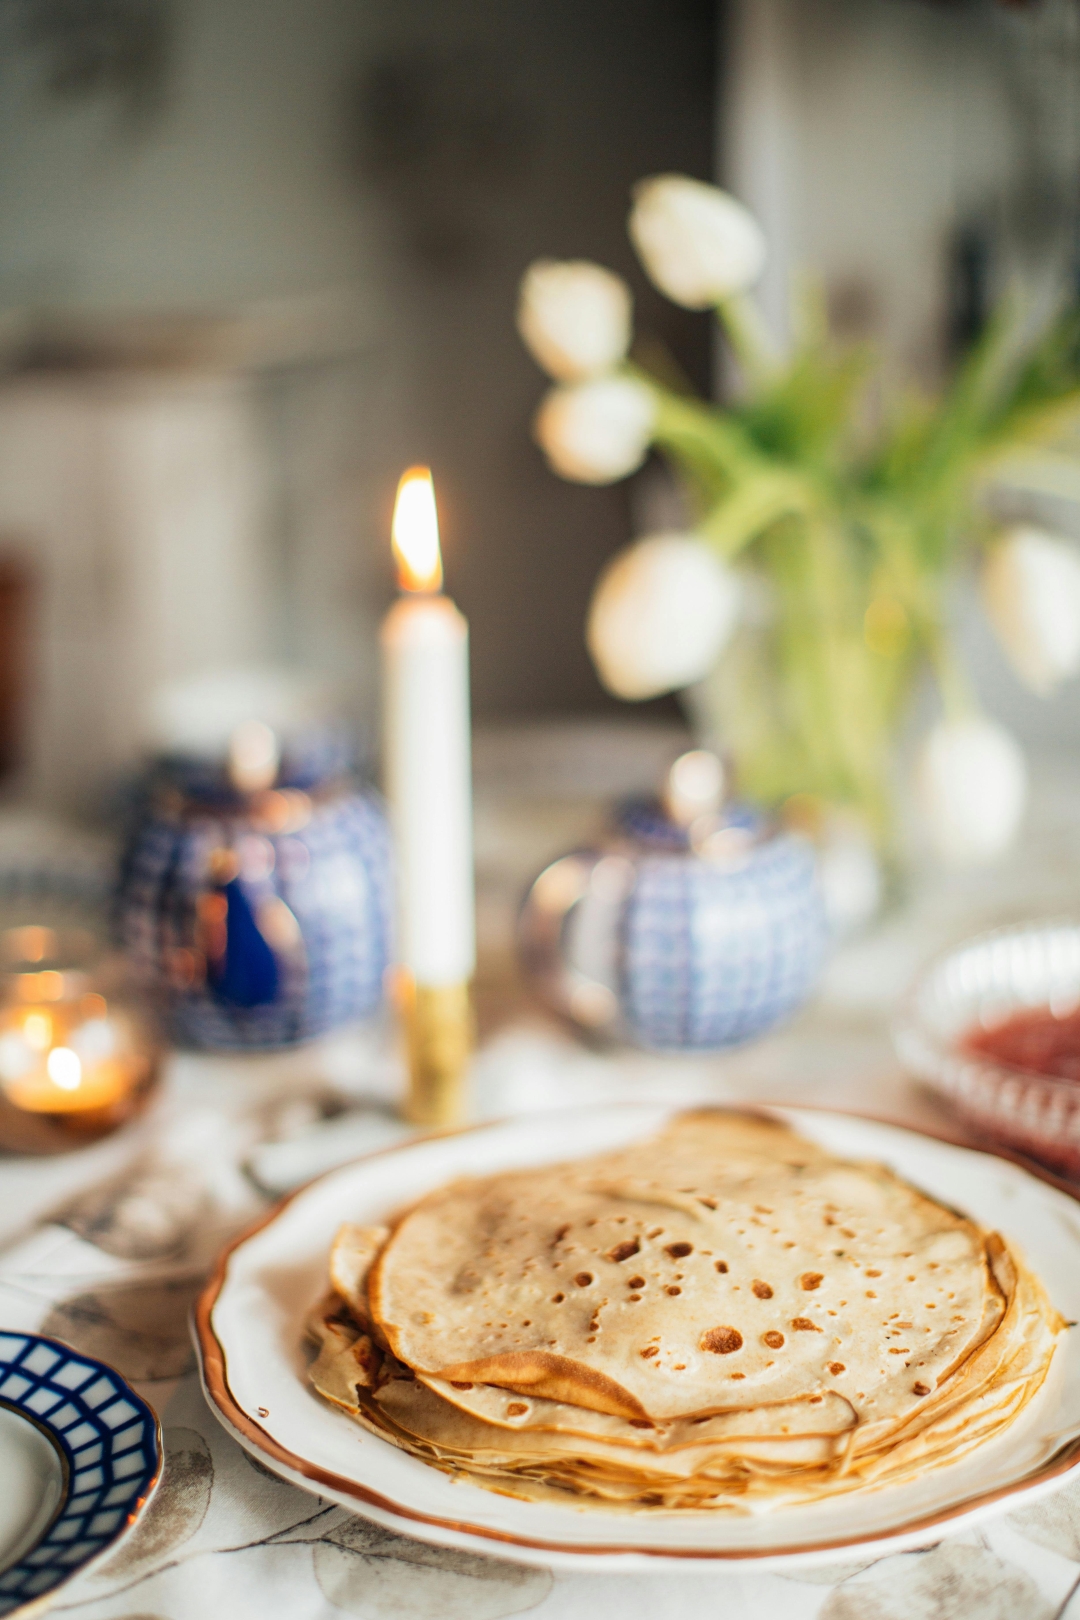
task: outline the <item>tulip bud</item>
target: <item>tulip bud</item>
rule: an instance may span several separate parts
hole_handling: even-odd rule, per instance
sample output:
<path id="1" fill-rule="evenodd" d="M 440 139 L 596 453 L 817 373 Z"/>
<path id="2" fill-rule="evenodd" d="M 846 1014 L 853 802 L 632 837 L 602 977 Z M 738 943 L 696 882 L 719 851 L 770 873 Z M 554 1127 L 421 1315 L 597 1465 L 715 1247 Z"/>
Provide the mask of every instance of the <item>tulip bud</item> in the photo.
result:
<path id="1" fill-rule="evenodd" d="M 1072 545 L 1032 526 L 1021 526 L 1012 530 L 989 554 L 982 573 L 981 588 L 985 609 L 1019 678 L 1035 692 L 1046 696 L 1063 680 L 1080 670 L 1080 555 Z"/>
<path id="2" fill-rule="evenodd" d="M 761 275 L 766 259 L 766 244 L 762 231 L 748 209 L 718 188 L 683 176 L 665 175 L 642 181 L 634 189 L 634 201 L 629 220 L 630 235 L 645 268 L 655 285 L 675 302 L 692 309 L 708 308 L 753 285 Z"/>
<path id="3" fill-rule="evenodd" d="M 634 472 L 645 458 L 654 428 L 655 408 L 649 388 L 629 378 L 612 376 L 551 389 L 543 402 L 534 424 L 534 434 L 555 472 L 568 479 L 590 484 L 606 484 Z"/>
<path id="4" fill-rule="evenodd" d="M 533 264 L 522 279 L 517 315 L 518 332 L 537 362 L 557 380 L 572 381 L 608 372 L 624 358 L 630 342 L 632 301 L 629 289 L 621 278 L 601 266 L 585 261 L 561 262 L 542 260 Z"/>
<path id="5" fill-rule="evenodd" d="M 637 701 L 689 685 L 708 674 L 733 629 L 738 615 L 740 588 L 737 576 L 700 541 L 683 534 L 661 534 L 642 539 L 616 554 L 601 573 L 594 591 L 587 624 L 587 645 L 603 684 L 616 696 Z"/>
<path id="6" fill-rule="evenodd" d="M 1027 800 L 1027 765 L 1019 745 L 1003 727 L 980 715 L 957 720 L 942 720 L 933 727 L 922 748 L 917 767 L 917 794 L 934 843 L 941 856 L 960 865 L 993 861 L 1011 845 L 1018 831 Z"/>

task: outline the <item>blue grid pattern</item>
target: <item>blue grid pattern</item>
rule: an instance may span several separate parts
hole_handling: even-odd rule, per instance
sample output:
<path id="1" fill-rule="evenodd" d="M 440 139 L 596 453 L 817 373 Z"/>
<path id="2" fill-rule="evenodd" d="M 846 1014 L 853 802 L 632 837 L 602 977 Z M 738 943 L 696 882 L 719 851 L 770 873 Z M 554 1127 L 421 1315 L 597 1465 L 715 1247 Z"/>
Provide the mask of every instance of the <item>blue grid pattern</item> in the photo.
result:
<path id="1" fill-rule="evenodd" d="M 107 1548 L 123 1533 L 147 1498 L 160 1469 L 161 1453 L 156 1419 L 150 1408 L 112 1369 L 39 1335 L 0 1334 L 0 1402 L 33 1418 L 50 1436 L 67 1465 L 64 1499 L 54 1521 L 34 1547 L 0 1576 L 0 1617 L 52 1590 Z"/>
<path id="2" fill-rule="evenodd" d="M 169 982 L 168 961 L 173 950 L 194 945 L 196 900 L 207 887 L 208 852 L 231 843 L 249 830 L 243 819 L 203 814 L 186 817 L 150 816 L 138 827 L 125 856 L 118 898 L 118 926 L 123 947 L 149 981 L 167 988 L 175 1035 L 185 1044 L 214 1049 L 258 1049 L 292 1044 L 373 1012 L 380 1003 L 391 949 L 392 879 L 389 830 L 381 806 L 371 795 L 344 793 L 315 806 L 309 822 L 298 831 L 265 837 L 274 850 L 273 871 L 257 884 L 244 885 L 245 896 L 254 907 L 265 899 L 283 899 L 300 928 L 298 947 L 277 951 L 278 991 L 272 1003 L 253 1007 L 230 1006 L 203 984 L 184 990 Z"/>
<path id="3" fill-rule="evenodd" d="M 622 921 L 622 1001 L 635 1034 L 647 1045 L 661 1049 L 716 1049 L 756 1037 L 792 1013 L 808 995 L 824 962 L 827 932 L 812 846 L 798 837 L 782 835 L 759 844 L 746 866 L 730 870 L 688 855 L 658 854 L 641 858 L 636 882 Z"/>

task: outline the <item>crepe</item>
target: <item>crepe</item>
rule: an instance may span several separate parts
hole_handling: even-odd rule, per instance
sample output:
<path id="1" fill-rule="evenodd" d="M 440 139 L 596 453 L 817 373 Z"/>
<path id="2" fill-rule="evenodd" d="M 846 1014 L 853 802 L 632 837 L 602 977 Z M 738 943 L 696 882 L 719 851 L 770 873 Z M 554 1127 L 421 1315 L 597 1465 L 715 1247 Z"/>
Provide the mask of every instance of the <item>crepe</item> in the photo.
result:
<path id="1" fill-rule="evenodd" d="M 739 1509 L 758 1499 L 804 1501 L 863 1485 L 887 1483 L 956 1458 L 1011 1423 L 1045 1378 L 1061 1323 L 1039 1284 L 1000 1238 L 919 1192 L 879 1165 L 846 1163 L 768 1120 L 717 1111 L 680 1116 L 655 1137 L 618 1151 L 557 1165 L 456 1182 L 434 1191 L 387 1228 L 342 1227 L 330 1258 L 333 1292 L 311 1319 L 319 1353 L 310 1375 L 317 1390 L 366 1424 L 438 1466 L 519 1496 L 570 1490 L 583 1499 L 671 1509 Z"/>

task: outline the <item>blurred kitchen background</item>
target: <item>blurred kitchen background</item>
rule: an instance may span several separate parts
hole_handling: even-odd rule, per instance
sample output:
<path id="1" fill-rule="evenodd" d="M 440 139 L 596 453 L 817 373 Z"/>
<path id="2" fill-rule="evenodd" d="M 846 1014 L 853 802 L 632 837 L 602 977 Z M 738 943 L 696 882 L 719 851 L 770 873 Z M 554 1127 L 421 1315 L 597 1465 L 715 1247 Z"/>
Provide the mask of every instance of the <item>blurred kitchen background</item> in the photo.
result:
<path id="1" fill-rule="evenodd" d="M 722 181 L 761 218 L 773 253 L 761 294 L 771 324 L 782 331 L 793 276 L 819 274 L 837 330 L 883 344 L 898 366 L 935 380 L 979 330 L 989 304 L 1017 278 L 1037 297 L 1080 272 L 1080 14 L 1075 1 L 715 0 L 401 0 L 393 7 L 338 0 L 8 0 L 0 12 L 0 789 L 15 804 L 97 816 L 141 752 L 147 692 L 161 681 L 254 661 L 292 664 L 330 676 L 369 752 L 377 723 L 375 629 L 393 588 L 387 530 L 397 476 L 408 463 L 430 462 L 439 492 L 448 586 L 471 622 L 478 748 L 527 722 L 651 721 L 663 735 L 679 720 L 674 698 L 629 710 L 602 692 L 581 639 L 588 597 L 601 561 L 646 522 L 654 497 L 648 469 L 627 485 L 582 490 L 552 476 L 529 436 L 541 379 L 513 329 L 517 280 L 536 255 L 599 259 L 632 282 L 644 341 L 661 341 L 699 388 L 717 371 L 708 318 L 678 309 L 649 288 L 624 235 L 629 186 L 638 176 L 669 170 Z M 1050 704 L 1024 694 L 972 615 L 968 648 L 995 711 L 1035 745 L 1071 745 L 1080 712 L 1075 687 Z M 1056 526 L 1080 530 L 1050 491 Z"/>

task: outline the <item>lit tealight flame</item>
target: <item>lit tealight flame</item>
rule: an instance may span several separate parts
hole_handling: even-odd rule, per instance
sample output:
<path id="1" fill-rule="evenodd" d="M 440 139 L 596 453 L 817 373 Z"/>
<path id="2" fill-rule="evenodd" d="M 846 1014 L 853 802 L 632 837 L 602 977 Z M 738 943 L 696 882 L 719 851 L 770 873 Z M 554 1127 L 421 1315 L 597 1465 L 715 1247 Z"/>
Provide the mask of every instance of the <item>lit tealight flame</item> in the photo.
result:
<path id="1" fill-rule="evenodd" d="M 74 1091 L 79 1088 L 82 1078 L 82 1064 L 80 1058 L 72 1049 L 65 1047 L 56 1047 L 49 1054 L 46 1067 L 49 1078 L 59 1088 L 66 1091 Z"/>
<path id="2" fill-rule="evenodd" d="M 399 583 L 403 590 L 415 592 L 435 592 L 441 589 L 443 577 L 439 540 L 437 512 L 431 472 L 427 467 L 414 467 L 405 472 L 399 483 L 392 525 L 392 543 L 398 565 Z"/>

